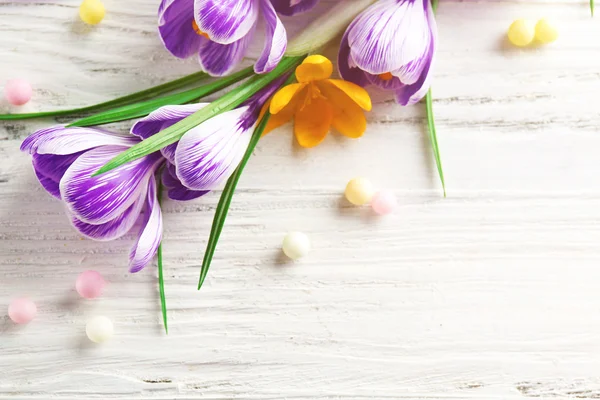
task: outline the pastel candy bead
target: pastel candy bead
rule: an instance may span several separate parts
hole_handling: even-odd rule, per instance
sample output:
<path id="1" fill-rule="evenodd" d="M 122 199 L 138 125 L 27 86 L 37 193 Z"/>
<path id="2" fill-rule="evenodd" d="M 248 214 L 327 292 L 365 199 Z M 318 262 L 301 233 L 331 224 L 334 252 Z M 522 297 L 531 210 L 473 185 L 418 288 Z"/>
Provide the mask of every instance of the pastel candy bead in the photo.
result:
<path id="1" fill-rule="evenodd" d="M 105 282 L 101 274 L 96 271 L 89 270 L 81 273 L 78 277 L 76 281 L 76 289 L 80 296 L 89 299 L 95 298 L 101 295 L 105 285 Z"/>
<path id="2" fill-rule="evenodd" d="M 81 4 L 79 9 L 79 13 L 81 20 L 87 24 L 91 25 L 95 25 L 100 23 L 104 19 L 105 13 L 105 7 L 103 3 L 99 0 L 84 0 Z"/>
<path id="3" fill-rule="evenodd" d="M 97 316 L 88 321 L 86 328 L 86 334 L 89 339 L 90 340 L 95 343 L 103 343 L 112 338 L 114 331 L 114 327 L 112 321 L 108 317 L 102 316 Z"/>
<path id="4" fill-rule="evenodd" d="M 383 190 L 375 194 L 371 202 L 371 206 L 374 212 L 380 215 L 385 215 L 389 214 L 393 212 L 397 205 L 397 200 L 395 195 L 391 191 L 387 190 Z"/>
<path id="5" fill-rule="evenodd" d="M 8 311 L 9 318 L 16 324 L 26 324 L 33 320 L 37 313 L 37 307 L 35 303 L 31 300 L 27 298 L 16 298 L 9 304 Z"/>
<path id="6" fill-rule="evenodd" d="M 540 19 L 537 23 L 535 27 L 535 38 L 542 43 L 546 44 L 554 42 L 558 39 L 559 33 L 557 27 L 550 21 L 546 19 Z"/>
<path id="7" fill-rule="evenodd" d="M 347 200 L 351 203 L 355 205 L 362 205 L 366 204 L 370 201 L 374 194 L 374 190 L 373 186 L 370 181 L 362 177 L 358 177 L 353 179 L 349 181 L 345 189 L 345 196 Z"/>
<path id="8" fill-rule="evenodd" d="M 510 26 L 507 33 L 509 41 L 514 45 L 519 47 L 523 47 L 531 44 L 534 39 L 535 35 L 535 25 L 532 21 L 524 19 L 516 19 Z"/>
<path id="9" fill-rule="evenodd" d="M 23 79 L 14 79 L 7 82 L 4 88 L 4 93 L 5 97 L 10 104 L 20 106 L 25 104 L 31 100 L 32 94 L 32 88 L 29 82 Z"/>
<path id="10" fill-rule="evenodd" d="M 310 240 L 304 233 L 298 232 L 289 232 L 285 237 L 283 241 L 282 248 L 285 255 L 291 259 L 296 260 L 301 258 L 305 256 L 310 252 L 311 246 Z"/>

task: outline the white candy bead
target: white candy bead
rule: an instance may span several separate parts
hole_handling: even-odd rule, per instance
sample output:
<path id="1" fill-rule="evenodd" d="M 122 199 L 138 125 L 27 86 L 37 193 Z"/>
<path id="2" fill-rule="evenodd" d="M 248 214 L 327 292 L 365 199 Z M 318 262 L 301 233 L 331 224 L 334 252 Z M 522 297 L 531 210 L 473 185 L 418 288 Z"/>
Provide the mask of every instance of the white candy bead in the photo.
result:
<path id="1" fill-rule="evenodd" d="M 93 342 L 98 343 L 102 343 L 112 338 L 114 331 L 113 323 L 110 319 L 104 316 L 97 316 L 88 321 L 86 328 L 86 333 L 89 339 Z"/>
<path id="2" fill-rule="evenodd" d="M 311 248 L 311 244 L 309 238 L 304 234 L 300 232 L 289 232 L 285 237 L 283 241 L 282 248 L 285 255 L 291 259 L 296 260 L 305 256 L 308 254 Z"/>

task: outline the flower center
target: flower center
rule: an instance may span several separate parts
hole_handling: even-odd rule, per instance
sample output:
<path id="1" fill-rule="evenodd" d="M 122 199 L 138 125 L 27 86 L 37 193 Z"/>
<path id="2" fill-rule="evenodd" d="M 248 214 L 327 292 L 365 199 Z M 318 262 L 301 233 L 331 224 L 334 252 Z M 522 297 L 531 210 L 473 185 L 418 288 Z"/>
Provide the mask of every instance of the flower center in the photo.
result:
<path id="1" fill-rule="evenodd" d="M 207 33 L 204 32 L 200 29 L 195 20 L 193 20 L 192 23 L 193 30 L 200 36 L 202 36 L 210 40 L 210 39 Z"/>
<path id="2" fill-rule="evenodd" d="M 306 94 L 304 98 L 303 105 L 302 103 L 301 109 L 311 104 L 314 99 L 320 98 L 325 99 L 323 95 L 320 90 L 314 82 L 309 82 L 307 88 Z"/>
<path id="3" fill-rule="evenodd" d="M 392 72 L 385 72 L 387 73 L 380 74 L 377 76 L 381 79 L 385 81 L 389 81 L 389 80 L 393 79 L 394 76 L 390 73 Z"/>

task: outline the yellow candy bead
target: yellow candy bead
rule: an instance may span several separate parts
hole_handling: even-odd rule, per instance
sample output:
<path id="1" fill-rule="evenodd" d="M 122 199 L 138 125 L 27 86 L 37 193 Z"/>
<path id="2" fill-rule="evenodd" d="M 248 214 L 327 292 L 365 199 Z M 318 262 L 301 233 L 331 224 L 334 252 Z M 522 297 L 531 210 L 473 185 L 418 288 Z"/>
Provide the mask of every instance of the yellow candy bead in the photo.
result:
<path id="1" fill-rule="evenodd" d="M 542 43 L 547 44 L 556 41 L 559 35 L 558 29 L 556 27 L 553 23 L 545 19 L 540 19 L 537 23 L 535 27 L 535 35 L 536 39 Z"/>
<path id="2" fill-rule="evenodd" d="M 347 200 L 351 203 L 355 205 L 364 205 L 370 202 L 375 192 L 374 188 L 370 181 L 364 178 L 355 178 L 349 181 L 345 189 L 345 196 Z"/>
<path id="3" fill-rule="evenodd" d="M 511 43 L 516 46 L 523 47 L 528 45 L 534 40 L 535 34 L 535 26 L 532 21 L 527 20 L 523 19 L 518 19 L 513 22 L 510 26 L 508 30 L 508 38 Z"/>
<path id="4" fill-rule="evenodd" d="M 105 8 L 103 3 L 99 0 L 84 0 L 81 4 L 79 10 L 79 15 L 83 22 L 90 25 L 95 25 L 101 22 L 105 15 Z"/>

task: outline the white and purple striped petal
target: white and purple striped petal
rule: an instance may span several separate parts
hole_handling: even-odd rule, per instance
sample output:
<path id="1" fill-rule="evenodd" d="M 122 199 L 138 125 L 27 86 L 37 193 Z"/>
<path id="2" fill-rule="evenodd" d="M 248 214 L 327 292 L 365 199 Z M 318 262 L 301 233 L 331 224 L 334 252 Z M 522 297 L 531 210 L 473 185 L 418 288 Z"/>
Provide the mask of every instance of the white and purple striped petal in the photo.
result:
<path id="1" fill-rule="evenodd" d="M 257 117 L 248 113 L 249 106 L 245 106 L 215 116 L 189 131 L 180 139 L 175 156 L 176 171 L 178 179 L 187 187 L 194 190 L 211 190 L 220 186 L 233 172 L 238 165 L 244 154 L 250 140 L 253 127 Z M 253 119 L 252 125 L 247 123 L 249 118 Z"/>
<path id="2" fill-rule="evenodd" d="M 212 41 L 207 41 L 199 48 L 199 62 L 203 71 L 213 76 L 222 76 L 227 75 L 232 72 L 235 68 L 243 59 L 252 40 L 255 27 L 253 26 L 247 35 L 234 42 L 227 44 L 222 44 Z"/>
<path id="3" fill-rule="evenodd" d="M 256 24 L 260 10 L 259 9 L 259 0 L 194 0 L 194 17 L 198 28 L 209 36 L 210 40 L 220 44 L 230 44 L 237 41 L 246 36 Z"/>
<path id="4" fill-rule="evenodd" d="M 179 58 L 187 58 L 197 53 L 202 43 L 208 40 L 202 36 L 197 34 L 194 29 L 194 4 L 193 0 L 162 0 L 159 8 L 158 19 L 158 28 L 161 39 L 165 47 L 170 53 Z"/>
<path id="5" fill-rule="evenodd" d="M 121 214 L 135 202 L 144 192 L 157 167 L 163 161 L 159 153 L 153 153 L 137 160 L 132 161 L 104 174 L 92 177 L 91 175 L 115 156 L 126 149 L 119 146 L 102 146 L 89 151 L 83 154 L 68 168 L 60 182 L 60 193 L 67 206 L 69 212 L 82 221 L 91 224 L 102 224 L 114 219 Z"/>
<path id="6" fill-rule="evenodd" d="M 144 218 L 140 232 L 136 241 L 129 255 L 129 270 L 133 273 L 138 272 L 151 262 L 158 249 L 162 239 L 163 226 L 162 215 L 157 196 L 156 182 L 153 178 L 149 180 L 146 201 L 146 207 L 144 213 Z"/>
<path id="7" fill-rule="evenodd" d="M 277 12 L 283 15 L 291 16 L 310 10 L 318 4 L 319 0 L 270 0 L 274 7 Z"/>
<path id="8" fill-rule="evenodd" d="M 210 191 L 198 191 L 187 189 L 176 176 L 175 166 L 173 164 L 167 163 L 167 167 L 163 169 L 162 176 L 162 183 L 167 189 L 168 197 L 173 200 L 180 201 L 189 201 L 200 197 L 208 193 Z"/>
<path id="9" fill-rule="evenodd" d="M 287 33 L 273 6 L 269 0 L 261 0 L 261 8 L 265 22 L 266 35 L 264 47 L 261 54 L 254 66 L 255 73 L 264 73 L 269 72 L 275 68 L 283 56 L 287 46 Z"/>
<path id="10" fill-rule="evenodd" d="M 169 106 L 164 106 L 154 111 L 144 118 L 135 123 L 131 129 L 131 134 L 146 139 L 176 123 L 208 105 L 210 103 L 194 103 L 196 104 Z M 160 150 L 165 158 L 173 164 L 175 152 L 177 144 L 175 143 L 165 147 Z"/>

